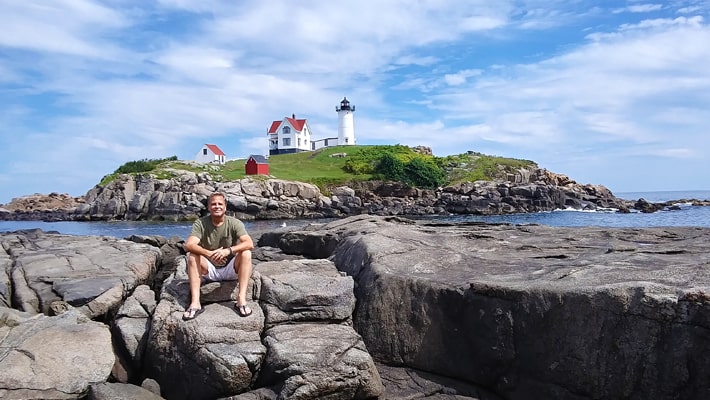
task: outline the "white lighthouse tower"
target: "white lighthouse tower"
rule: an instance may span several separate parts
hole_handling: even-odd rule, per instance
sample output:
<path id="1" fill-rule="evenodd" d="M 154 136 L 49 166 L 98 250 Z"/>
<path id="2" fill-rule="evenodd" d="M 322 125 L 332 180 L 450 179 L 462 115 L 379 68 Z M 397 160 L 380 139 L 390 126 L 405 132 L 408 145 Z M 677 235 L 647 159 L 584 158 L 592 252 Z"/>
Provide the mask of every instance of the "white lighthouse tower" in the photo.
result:
<path id="1" fill-rule="evenodd" d="M 354 127 L 353 120 L 353 114 L 355 110 L 355 106 L 350 104 L 350 103 L 345 96 L 338 106 L 335 107 L 338 114 L 338 118 L 339 122 L 338 127 L 338 145 L 355 145 Z"/>

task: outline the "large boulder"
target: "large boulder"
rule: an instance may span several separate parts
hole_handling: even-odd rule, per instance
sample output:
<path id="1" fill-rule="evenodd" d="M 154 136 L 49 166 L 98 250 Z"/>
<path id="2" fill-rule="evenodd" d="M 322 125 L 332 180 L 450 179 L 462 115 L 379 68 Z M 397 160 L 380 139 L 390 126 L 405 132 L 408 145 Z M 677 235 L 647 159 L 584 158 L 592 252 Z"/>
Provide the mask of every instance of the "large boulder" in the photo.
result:
<path id="1" fill-rule="evenodd" d="M 377 398 L 384 390 L 378 371 L 360 336 L 349 325 L 304 323 L 273 326 L 265 332 L 265 342 L 269 350 L 262 371 L 261 380 L 265 385 L 278 387 L 279 398 L 288 399 L 365 399 Z"/>
<path id="2" fill-rule="evenodd" d="M 359 271 L 357 328 L 376 357 L 488 386 L 508 398 L 562 398 L 568 392 L 591 398 L 618 398 L 634 393 L 643 397 L 667 398 L 680 390 L 689 397 L 709 395 L 710 361 L 696 355 L 710 349 L 710 337 L 698 333 L 708 328 L 710 319 L 708 295 L 710 273 L 700 267 L 710 261 L 706 247 L 710 231 L 689 229 L 651 229 L 640 232 L 612 231 L 598 228 L 574 229 L 492 226 L 438 228 L 435 235 L 425 230 L 384 227 L 369 235 L 347 237 L 336 252 L 336 263 L 346 271 L 364 260 L 354 272 Z M 388 243 L 386 253 L 380 250 Z"/>
<path id="3" fill-rule="evenodd" d="M 204 311 L 194 321 L 181 321 L 181 315 L 189 303 L 189 286 L 183 268 L 178 268 L 163 286 L 160 301 L 154 313 L 145 357 L 148 375 L 159 381 L 166 399 L 204 399 L 260 393 L 265 390 L 283 398 L 317 399 L 326 394 L 333 399 L 368 398 L 379 396 L 383 389 L 377 370 L 360 337 L 351 326 L 355 301 L 352 278 L 338 272 L 333 262 L 325 260 L 282 260 L 256 263 L 249 285 L 248 296 L 254 314 L 241 318 L 233 308 L 238 282 L 214 282 L 201 285 L 201 301 Z M 286 363 L 294 367 L 284 369 Z"/>
<path id="4" fill-rule="evenodd" d="M 65 302 L 74 307 L 80 307 L 92 318 L 98 317 L 118 308 L 125 298 L 137 286 L 149 282 L 155 273 L 160 257 L 160 250 L 152 246 L 109 237 L 64 235 L 34 230 L 0 234 L 0 244 L 12 261 L 10 276 L 13 289 L 12 298 L 17 307 L 24 312 L 49 314 L 53 303 Z"/>
<path id="5" fill-rule="evenodd" d="M 260 308 L 252 305 L 253 313 L 249 318 L 241 318 L 233 307 L 236 294 L 237 282 L 213 283 L 202 287 L 202 306 L 205 311 L 192 321 L 183 321 L 181 316 L 190 303 L 189 288 L 184 268 L 178 268 L 175 274 L 166 281 L 152 319 L 151 328 L 145 354 L 146 374 L 160 382 L 165 397 L 171 399 L 213 399 L 218 397 L 247 391 L 252 385 L 266 352 L 260 336 L 264 326 L 264 318 Z"/>
<path id="6" fill-rule="evenodd" d="M 58 316 L 50 317 L 39 314 L 30 314 L 7 308 L 0 307 L 0 399 L 78 399 L 85 398 L 91 384 L 104 382 L 109 378 L 115 359 L 109 330 L 106 325 L 93 321 L 77 310 L 73 310 Z"/>
<path id="7" fill-rule="evenodd" d="M 648 228 L 644 229 L 574 228 L 472 224 L 413 223 L 394 218 L 359 216 L 331 222 L 315 232 L 290 231 L 281 238 L 287 248 L 294 249 L 293 243 L 323 243 L 319 249 L 302 249 L 306 254 L 334 248 L 331 256 L 338 268 L 354 278 L 357 301 L 354 317 L 355 326 L 373 357 L 386 364 L 404 366 L 475 384 L 508 399 L 548 398 L 552 399 L 645 398 L 668 399 L 682 398 L 695 399 L 710 398 L 710 359 L 704 356 L 710 349 L 710 284 L 710 228 Z M 330 237 L 327 247 L 320 238 Z"/>
<path id="8" fill-rule="evenodd" d="M 266 326 L 288 323 L 307 322 L 350 323 L 355 304 L 354 287 L 353 279 L 337 271 L 332 262 L 325 260 L 299 260 L 297 261 L 276 261 L 260 263 L 257 269 L 260 276 L 260 289 L 258 297 L 266 315 Z"/>

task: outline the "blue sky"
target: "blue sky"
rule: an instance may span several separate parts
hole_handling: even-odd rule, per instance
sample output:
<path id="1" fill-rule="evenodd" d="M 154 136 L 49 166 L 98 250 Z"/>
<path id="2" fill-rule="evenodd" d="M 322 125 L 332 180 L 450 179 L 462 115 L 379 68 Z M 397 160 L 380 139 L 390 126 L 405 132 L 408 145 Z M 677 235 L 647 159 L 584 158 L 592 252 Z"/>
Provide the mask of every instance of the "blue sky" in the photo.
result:
<path id="1" fill-rule="evenodd" d="M 345 95 L 355 106 L 355 133 L 358 144 L 429 145 L 437 156 L 475 151 L 492 155 L 528 159 L 554 172 L 565 174 L 580 183 L 601 184 L 615 192 L 710 189 L 710 174 L 706 170 L 710 157 L 710 0 L 697 1 L 449 0 L 388 0 L 348 2 L 317 1 L 145 0 L 20 0 L 0 3 L 0 204 L 22 195 L 57 192 L 80 196 L 126 161 L 174 156 L 192 160 L 205 142 L 219 145 L 231 159 L 269 152 L 266 132 L 271 122 L 292 114 L 307 119 L 316 139 L 337 136 L 336 106 Z"/>

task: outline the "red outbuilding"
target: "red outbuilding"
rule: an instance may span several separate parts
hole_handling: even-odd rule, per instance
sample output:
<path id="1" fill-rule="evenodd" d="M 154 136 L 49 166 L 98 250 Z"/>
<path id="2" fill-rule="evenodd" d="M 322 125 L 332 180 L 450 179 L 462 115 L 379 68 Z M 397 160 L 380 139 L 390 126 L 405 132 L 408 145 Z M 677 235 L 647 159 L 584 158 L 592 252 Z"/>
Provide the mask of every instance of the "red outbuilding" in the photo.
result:
<path id="1" fill-rule="evenodd" d="M 269 169 L 268 160 L 264 156 L 260 155 L 251 155 L 245 164 L 245 171 L 247 175 L 269 175 Z"/>

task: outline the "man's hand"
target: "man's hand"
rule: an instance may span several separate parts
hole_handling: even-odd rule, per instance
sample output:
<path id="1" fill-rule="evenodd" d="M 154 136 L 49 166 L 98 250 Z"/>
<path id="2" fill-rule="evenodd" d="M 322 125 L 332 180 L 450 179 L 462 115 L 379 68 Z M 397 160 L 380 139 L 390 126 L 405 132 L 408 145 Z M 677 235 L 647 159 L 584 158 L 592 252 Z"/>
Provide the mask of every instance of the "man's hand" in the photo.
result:
<path id="1" fill-rule="evenodd" d="M 227 248 L 220 248 L 209 252 L 207 258 L 214 264 L 222 264 L 230 254 L 231 253 L 229 249 Z"/>

